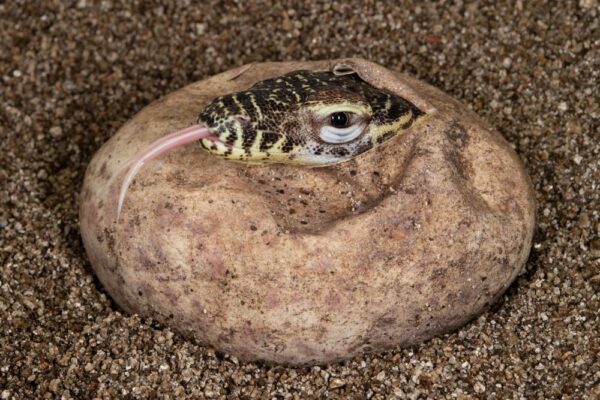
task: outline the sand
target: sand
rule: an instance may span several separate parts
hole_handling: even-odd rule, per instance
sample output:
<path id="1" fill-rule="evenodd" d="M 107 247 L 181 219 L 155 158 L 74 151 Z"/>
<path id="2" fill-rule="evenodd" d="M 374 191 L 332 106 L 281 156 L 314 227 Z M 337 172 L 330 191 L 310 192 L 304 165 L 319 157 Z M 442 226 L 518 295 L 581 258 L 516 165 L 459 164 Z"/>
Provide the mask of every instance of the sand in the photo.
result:
<path id="1" fill-rule="evenodd" d="M 0 399 L 63 398 L 387 398 L 594 399 L 600 397 L 600 160 L 600 24 L 599 1 L 477 1 L 418 5 L 422 2 L 350 4 L 343 2 L 249 2 L 163 5 L 141 1 L 131 6 L 84 0 L 73 2 L 0 2 Z M 253 61 L 333 58 L 358 55 L 419 77 L 458 98 L 495 126 L 512 144 L 525 163 L 535 187 L 539 216 L 532 252 L 524 272 L 493 308 L 458 331 L 415 346 L 323 367 L 303 368 L 271 367 L 255 363 L 245 363 L 190 341 L 147 319 L 126 315 L 112 302 L 91 271 L 78 231 L 78 195 L 87 163 L 98 148 L 138 110 L 171 91 L 218 72 Z"/>

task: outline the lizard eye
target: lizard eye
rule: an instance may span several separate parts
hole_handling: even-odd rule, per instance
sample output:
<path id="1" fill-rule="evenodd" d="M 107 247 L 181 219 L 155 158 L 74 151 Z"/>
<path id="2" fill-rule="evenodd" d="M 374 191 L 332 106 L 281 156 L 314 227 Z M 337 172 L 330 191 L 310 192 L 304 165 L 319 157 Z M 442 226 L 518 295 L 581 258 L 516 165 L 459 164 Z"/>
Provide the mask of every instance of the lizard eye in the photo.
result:
<path id="1" fill-rule="evenodd" d="M 335 127 L 336 128 L 343 128 L 347 127 L 350 120 L 348 113 L 344 112 L 334 112 L 336 113 L 332 113 L 330 118 L 331 122 L 331 126 Z"/>
<path id="2" fill-rule="evenodd" d="M 320 138 L 327 143 L 337 144 L 350 142 L 358 137 L 364 130 L 366 126 L 365 120 L 356 114 L 348 112 L 334 112 L 329 117 L 327 122 L 323 124 L 320 130 Z"/>

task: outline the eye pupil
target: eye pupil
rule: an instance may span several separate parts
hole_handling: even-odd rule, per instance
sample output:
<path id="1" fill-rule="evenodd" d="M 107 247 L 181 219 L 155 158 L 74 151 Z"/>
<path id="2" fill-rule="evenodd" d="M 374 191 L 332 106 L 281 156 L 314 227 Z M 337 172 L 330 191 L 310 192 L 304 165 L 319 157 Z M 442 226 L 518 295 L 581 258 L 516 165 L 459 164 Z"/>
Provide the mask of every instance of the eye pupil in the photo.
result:
<path id="1" fill-rule="evenodd" d="M 343 112 L 336 112 L 331 114 L 331 125 L 336 128 L 342 128 L 347 127 L 349 120 L 347 113 Z"/>

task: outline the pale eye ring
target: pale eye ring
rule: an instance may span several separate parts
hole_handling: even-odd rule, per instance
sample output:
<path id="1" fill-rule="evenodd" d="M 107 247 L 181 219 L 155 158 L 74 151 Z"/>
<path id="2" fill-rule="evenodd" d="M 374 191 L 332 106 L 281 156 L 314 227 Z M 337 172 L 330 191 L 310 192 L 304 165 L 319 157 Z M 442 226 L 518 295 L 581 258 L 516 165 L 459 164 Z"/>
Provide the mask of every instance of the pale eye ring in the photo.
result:
<path id="1" fill-rule="evenodd" d="M 365 121 L 356 114 L 347 112 L 334 112 L 329 117 L 326 123 L 321 126 L 320 131 L 320 138 L 327 143 L 336 144 L 347 143 L 355 139 L 362 134 L 366 126 Z"/>

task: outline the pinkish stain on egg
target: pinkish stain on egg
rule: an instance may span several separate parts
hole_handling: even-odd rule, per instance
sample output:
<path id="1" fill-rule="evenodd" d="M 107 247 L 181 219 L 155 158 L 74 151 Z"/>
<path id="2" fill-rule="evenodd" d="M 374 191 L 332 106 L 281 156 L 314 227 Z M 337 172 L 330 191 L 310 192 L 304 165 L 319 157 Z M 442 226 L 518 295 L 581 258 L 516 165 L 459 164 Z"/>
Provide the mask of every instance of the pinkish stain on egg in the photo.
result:
<path id="1" fill-rule="evenodd" d="M 318 257 L 318 258 L 309 262 L 309 267 L 319 273 L 328 273 L 331 271 L 332 267 L 332 263 L 330 258 L 328 257 Z M 322 251 L 317 251 L 318 254 Z"/>
<path id="2" fill-rule="evenodd" d="M 209 274 L 212 279 L 217 280 L 221 280 L 225 278 L 227 269 L 223 257 L 219 253 L 215 252 L 210 252 L 205 255 L 205 261 L 209 268 Z"/>
<path id="3" fill-rule="evenodd" d="M 178 300 L 180 296 L 180 293 L 176 290 L 172 288 L 169 286 L 165 286 L 161 288 L 161 291 L 166 298 L 173 304 L 175 304 Z"/>
<path id="4" fill-rule="evenodd" d="M 325 296 L 324 302 L 329 310 L 334 311 L 340 311 L 345 307 L 344 297 L 335 289 L 330 289 Z"/>
<path id="5" fill-rule="evenodd" d="M 270 289 L 267 293 L 264 299 L 265 305 L 267 309 L 272 309 L 280 305 L 281 301 L 281 299 L 278 293 L 277 292 L 278 289 Z"/>

